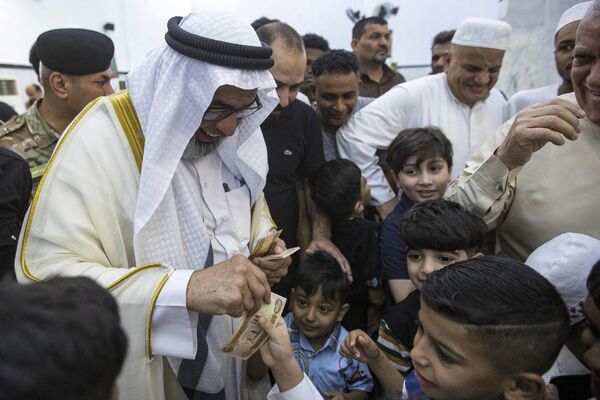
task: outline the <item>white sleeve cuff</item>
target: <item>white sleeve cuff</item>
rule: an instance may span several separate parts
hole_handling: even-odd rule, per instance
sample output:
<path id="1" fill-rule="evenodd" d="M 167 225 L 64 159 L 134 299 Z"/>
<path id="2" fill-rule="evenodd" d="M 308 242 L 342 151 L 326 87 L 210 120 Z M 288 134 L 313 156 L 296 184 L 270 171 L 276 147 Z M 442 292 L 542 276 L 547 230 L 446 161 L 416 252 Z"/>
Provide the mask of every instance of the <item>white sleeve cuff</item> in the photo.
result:
<path id="1" fill-rule="evenodd" d="M 186 296 L 187 288 L 193 270 L 175 270 L 165 284 L 160 292 L 156 302 L 152 320 L 152 331 L 151 340 L 152 352 L 154 356 L 168 356 L 186 359 L 191 359 L 195 358 L 197 347 L 197 328 L 198 314 L 187 309 L 187 300 Z"/>
<path id="2" fill-rule="evenodd" d="M 273 387 L 267 396 L 267 400 L 324 400 L 320 394 L 308 377 L 304 373 L 303 380 L 299 384 L 288 390 L 284 392 L 279 392 L 279 389 L 277 385 L 273 386 Z"/>

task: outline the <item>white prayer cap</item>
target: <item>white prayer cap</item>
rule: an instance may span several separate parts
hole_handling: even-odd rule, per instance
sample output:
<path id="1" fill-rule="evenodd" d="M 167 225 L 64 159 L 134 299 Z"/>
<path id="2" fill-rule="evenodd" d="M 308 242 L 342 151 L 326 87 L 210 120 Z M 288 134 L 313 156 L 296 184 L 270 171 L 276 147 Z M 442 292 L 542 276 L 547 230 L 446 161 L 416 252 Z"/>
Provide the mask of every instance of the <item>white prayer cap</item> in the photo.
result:
<path id="1" fill-rule="evenodd" d="M 561 29 L 565 26 L 573 22 L 580 21 L 584 16 L 586 12 L 590 6 L 594 1 L 585 1 L 575 5 L 563 12 L 560 18 L 555 31 L 555 35 Z"/>
<path id="2" fill-rule="evenodd" d="M 485 18 L 467 18 L 461 22 L 452 39 L 452 43 L 457 45 L 505 50 L 508 48 L 511 32 L 511 26 L 507 23 L 503 21 Z"/>
<path id="3" fill-rule="evenodd" d="M 586 280 L 593 266 L 600 258 L 600 240 L 582 234 L 572 233 L 565 233 L 553 239 L 539 247 L 529 256 L 525 263 L 537 271 L 552 283 L 556 287 L 568 308 L 571 326 L 584 319 L 583 304 L 587 294 Z"/>

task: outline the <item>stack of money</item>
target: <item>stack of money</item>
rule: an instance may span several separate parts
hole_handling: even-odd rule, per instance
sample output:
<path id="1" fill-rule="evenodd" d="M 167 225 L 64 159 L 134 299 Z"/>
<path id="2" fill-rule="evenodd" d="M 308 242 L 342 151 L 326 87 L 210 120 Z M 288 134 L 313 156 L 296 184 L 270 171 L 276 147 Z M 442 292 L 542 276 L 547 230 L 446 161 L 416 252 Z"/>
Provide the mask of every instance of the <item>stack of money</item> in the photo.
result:
<path id="1" fill-rule="evenodd" d="M 271 293 L 271 300 L 270 304 L 263 304 L 259 310 L 250 316 L 246 312 L 241 318 L 241 322 L 238 328 L 235 332 L 229 339 L 222 349 L 223 353 L 246 360 L 262 347 L 268 339 L 268 335 L 264 331 L 259 323 L 259 317 L 264 317 L 274 325 L 278 323 L 284 308 L 287 299 L 274 293 Z"/>

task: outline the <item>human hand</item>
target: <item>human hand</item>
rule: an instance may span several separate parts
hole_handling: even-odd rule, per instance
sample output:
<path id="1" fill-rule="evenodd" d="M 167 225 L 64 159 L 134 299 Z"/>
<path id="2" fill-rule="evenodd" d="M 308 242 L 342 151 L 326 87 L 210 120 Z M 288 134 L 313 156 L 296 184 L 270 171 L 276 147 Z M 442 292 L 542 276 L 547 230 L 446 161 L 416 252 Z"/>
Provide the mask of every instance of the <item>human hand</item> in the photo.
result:
<path id="1" fill-rule="evenodd" d="M 272 368 L 279 364 L 288 362 L 295 359 L 293 357 L 291 343 L 289 339 L 289 332 L 287 326 L 283 320 L 281 319 L 276 327 L 264 317 L 259 317 L 259 323 L 269 337 L 269 340 L 260 348 L 261 357 L 268 368 Z"/>
<path id="2" fill-rule="evenodd" d="M 393 198 L 377 206 L 376 207 L 377 210 L 380 216 L 382 221 L 390 214 L 399 202 L 398 198 L 397 197 L 393 197 Z"/>
<path id="3" fill-rule="evenodd" d="M 270 303 L 271 291 L 265 274 L 247 258 L 241 255 L 237 255 L 221 263 L 192 273 L 186 292 L 187 308 L 198 313 L 215 315 L 228 314 L 235 317 L 239 317 L 246 311 L 251 314 L 257 311 L 263 303 Z"/>
<path id="4" fill-rule="evenodd" d="M 284 277 L 287 275 L 288 269 L 292 261 L 290 256 L 283 259 L 267 261 L 262 257 L 256 257 L 252 258 L 252 262 L 257 265 L 266 276 L 270 286 L 272 286 L 280 281 Z M 272 254 L 280 254 L 287 250 L 285 242 L 279 238 L 275 241 L 275 245 L 272 253 L 265 255 L 266 256 Z"/>
<path id="5" fill-rule="evenodd" d="M 340 347 L 339 353 L 344 357 L 355 359 L 366 364 L 374 362 L 381 354 L 381 352 L 375 342 L 363 331 L 358 329 L 350 332 Z"/>
<path id="6" fill-rule="evenodd" d="M 312 240 L 305 252 L 309 255 L 313 255 L 317 251 L 323 251 L 334 257 L 339 264 L 343 271 L 346 275 L 349 282 L 352 283 L 353 281 L 352 273 L 349 262 L 336 246 L 329 240 L 325 239 L 320 239 L 316 240 Z"/>
<path id="7" fill-rule="evenodd" d="M 585 116 L 583 110 L 577 105 L 562 99 L 554 99 L 549 101 L 526 108 L 517 114 L 505 140 L 496 151 L 496 155 L 510 170 L 524 165 L 529 161 L 533 153 L 539 150 L 548 142 L 558 145 L 563 145 L 566 138 L 570 140 L 576 140 L 580 131 L 579 120 Z"/>

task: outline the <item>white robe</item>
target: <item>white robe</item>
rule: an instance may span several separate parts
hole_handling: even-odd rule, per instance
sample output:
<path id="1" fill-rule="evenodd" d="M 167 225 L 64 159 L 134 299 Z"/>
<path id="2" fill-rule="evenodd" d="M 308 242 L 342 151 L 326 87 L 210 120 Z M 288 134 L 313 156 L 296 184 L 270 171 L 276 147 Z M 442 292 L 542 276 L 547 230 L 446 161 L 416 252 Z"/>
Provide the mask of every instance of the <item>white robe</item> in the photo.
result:
<path id="1" fill-rule="evenodd" d="M 450 141 L 454 147 L 453 177 L 459 176 L 469 156 L 476 151 L 503 121 L 503 110 L 506 102 L 502 94 L 496 88 L 492 89 L 488 98 L 470 107 L 457 100 L 449 89 L 445 72 L 397 85 L 355 114 L 346 125 L 338 130 L 337 136 L 338 148 L 341 157 L 354 161 L 360 168 L 371 188 L 371 193 L 374 204 L 381 204 L 393 198 L 394 194 L 378 164 L 378 160 L 375 154 L 377 149 L 385 149 L 402 129 L 431 126 L 439 127 Z"/>
<path id="2" fill-rule="evenodd" d="M 529 106 L 549 100 L 558 96 L 558 90 L 561 84 L 553 84 L 538 88 L 520 91 L 512 95 L 505 107 L 505 120 L 512 118 L 516 113 Z"/>

